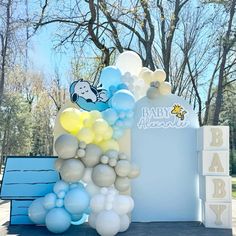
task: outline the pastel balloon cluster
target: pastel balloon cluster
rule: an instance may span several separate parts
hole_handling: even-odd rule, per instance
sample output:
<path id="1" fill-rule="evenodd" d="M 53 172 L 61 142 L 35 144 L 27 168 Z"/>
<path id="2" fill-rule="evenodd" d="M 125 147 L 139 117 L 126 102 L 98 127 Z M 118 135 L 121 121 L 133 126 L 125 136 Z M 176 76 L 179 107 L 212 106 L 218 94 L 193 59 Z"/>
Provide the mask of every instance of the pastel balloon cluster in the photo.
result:
<path id="1" fill-rule="evenodd" d="M 63 233 L 69 228 L 71 224 L 79 224 L 84 223 L 87 218 L 86 214 L 89 211 L 90 197 L 82 183 L 69 184 L 61 180 L 55 183 L 53 188 L 53 192 L 47 194 L 43 197 L 37 199 L 33 201 L 29 208 L 29 216 L 32 222 L 36 224 L 41 224 L 46 225 L 48 230 L 54 233 Z"/>
<path id="2" fill-rule="evenodd" d="M 71 183 L 75 183 L 82 180 L 87 184 L 93 182 L 96 186 L 101 187 L 108 187 L 114 185 L 116 189 L 122 192 L 126 191 L 130 189 L 130 179 L 139 176 L 139 168 L 135 164 L 131 164 L 128 157 L 125 153 L 121 153 L 114 149 L 110 149 L 105 152 L 96 144 L 87 144 L 83 141 L 79 142 L 74 136 L 67 134 L 63 134 L 56 139 L 55 145 L 55 149 L 59 157 L 55 163 L 55 168 L 60 174 L 62 179 L 67 182 Z M 93 168 L 90 172 L 91 177 L 86 177 L 85 181 L 83 179 L 87 168 Z"/>
<path id="3" fill-rule="evenodd" d="M 113 134 L 113 129 L 103 117 L 101 113 L 97 111 L 93 111 L 89 112 L 83 111 L 83 112 L 78 109 L 74 108 L 66 108 L 60 115 L 60 123 L 63 128 L 70 134 L 76 136 L 78 140 L 82 141 L 87 144 L 94 143 L 100 146 L 103 150 L 107 150 L 111 148 L 118 150 L 120 149 L 116 141 L 112 138 Z M 64 150 L 64 146 L 60 148 Z"/>
<path id="4" fill-rule="evenodd" d="M 112 188 L 101 188 L 100 192 L 92 197 L 90 204 L 91 213 L 88 220 L 89 224 L 92 228 L 96 229 L 100 235 L 108 235 L 110 236 L 115 235 L 119 232 L 123 232 L 127 230 L 130 224 L 130 218 L 128 215 L 132 210 L 134 206 L 134 201 L 130 196 L 124 195 L 119 194 L 117 190 L 111 187 Z"/>
<path id="5" fill-rule="evenodd" d="M 126 89 L 122 89 L 115 92 L 111 99 L 110 104 L 110 108 L 109 108 L 102 112 L 103 119 L 107 121 L 108 124 L 112 127 L 113 131 L 113 139 L 118 139 L 122 137 L 126 129 L 131 128 L 131 127 L 133 123 L 133 119 L 135 103 L 135 99 L 132 93 Z"/>
<path id="6" fill-rule="evenodd" d="M 35 200 L 29 208 L 29 216 L 31 220 L 37 224 L 45 224 L 49 231 L 56 233 L 63 233 L 69 228 L 71 224 L 82 224 L 85 220 L 88 213 L 89 216 L 89 223 L 101 236 L 113 236 L 119 232 L 123 232 L 128 229 L 130 223 L 130 219 L 128 215 L 132 210 L 134 206 L 133 199 L 129 196 L 123 194 L 129 194 L 130 188 L 130 179 L 137 177 L 140 171 L 136 165 L 130 162 L 129 158 L 126 154 L 121 152 L 118 142 L 126 130 L 132 126 L 135 106 L 135 98 L 123 80 L 126 74 L 137 77 L 142 69 L 142 62 L 139 56 L 133 52 L 123 52 L 118 58 L 116 62 L 116 66 L 108 66 L 102 70 L 100 81 L 103 87 L 108 91 L 109 95 L 108 108 L 102 112 L 96 111 L 83 111 L 73 107 L 64 109 L 58 116 L 58 121 L 63 129 L 59 136 L 55 139 L 54 148 L 58 156 L 55 164 L 55 168 L 60 174 L 61 180 L 56 183 L 52 192 L 41 198 Z"/>
<path id="7" fill-rule="evenodd" d="M 166 77 L 166 74 L 164 70 L 158 69 L 154 71 L 151 71 L 150 69 L 143 67 L 142 71 L 140 73 L 139 77 L 143 79 L 146 83 L 150 85 L 150 87 L 147 91 L 147 97 L 150 99 L 154 99 L 159 95 L 166 95 L 171 94 L 171 87 L 170 83 L 165 81 Z"/>

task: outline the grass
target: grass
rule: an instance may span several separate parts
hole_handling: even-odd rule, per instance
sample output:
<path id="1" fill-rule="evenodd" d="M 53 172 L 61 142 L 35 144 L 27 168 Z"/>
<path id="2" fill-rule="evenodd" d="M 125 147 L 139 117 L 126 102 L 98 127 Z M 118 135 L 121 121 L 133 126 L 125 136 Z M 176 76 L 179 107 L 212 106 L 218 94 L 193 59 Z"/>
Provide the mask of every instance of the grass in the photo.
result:
<path id="1" fill-rule="evenodd" d="M 236 176 L 232 176 L 232 196 L 235 200 L 236 198 Z"/>

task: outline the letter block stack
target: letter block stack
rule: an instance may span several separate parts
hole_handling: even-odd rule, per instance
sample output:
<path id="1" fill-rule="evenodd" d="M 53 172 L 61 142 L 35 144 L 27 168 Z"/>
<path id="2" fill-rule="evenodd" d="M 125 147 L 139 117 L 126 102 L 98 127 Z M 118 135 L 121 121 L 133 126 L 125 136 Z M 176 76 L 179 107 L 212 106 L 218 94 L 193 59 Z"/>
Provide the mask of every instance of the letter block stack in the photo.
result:
<path id="1" fill-rule="evenodd" d="M 205 226 L 211 228 L 232 228 L 232 217 L 231 182 L 231 178 L 229 175 L 229 126 L 204 126 L 198 129 L 197 139 L 198 155 L 199 164 L 200 186 L 200 197 L 202 201 L 202 220 Z"/>

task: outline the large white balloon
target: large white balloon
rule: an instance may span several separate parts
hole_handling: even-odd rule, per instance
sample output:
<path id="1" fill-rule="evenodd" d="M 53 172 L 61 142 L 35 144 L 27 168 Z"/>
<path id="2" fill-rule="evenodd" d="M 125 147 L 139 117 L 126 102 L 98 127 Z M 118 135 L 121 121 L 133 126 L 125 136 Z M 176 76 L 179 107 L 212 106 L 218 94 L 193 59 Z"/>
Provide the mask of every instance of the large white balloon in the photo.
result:
<path id="1" fill-rule="evenodd" d="M 133 199 L 129 196 L 123 195 L 120 195 L 116 196 L 114 201 L 113 206 L 114 211 L 118 213 L 120 215 L 126 214 L 130 212 L 132 210 L 133 206 Z"/>
<path id="2" fill-rule="evenodd" d="M 101 212 L 97 215 L 96 222 L 96 229 L 99 234 L 103 236 L 111 236 L 115 235 L 119 232 L 120 228 L 120 219 L 119 215 L 115 212 L 111 210 L 108 211 L 106 210 Z"/>
<path id="3" fill-rule="evenodd" d="M 93 197 L 92 198 L 90 202 L 90 206 L 92 211 L 96 213 L 100 212 L 100 211 L 104 210 L 105 202 L 105 196 L 102 194 L 98 194 Z"/>
<path id="4" fill-rule="evenodd" d="M 117 57 L 116 64 L 116 66 L 121 70 L 122 74 L 125 74 L 126 72 L 130 72 L 131 75 L 135 75 L 137 76 L 140 72 L 142 68 L 142 61 L 138 54 L 132 51 L 126 51 L 122 53 Z"/>
<path id="5" fill-rule="evenodd" d="M 87 168 L 88 167 L 93 167 L 99 163 L 100 157 L 102 153 L 102 151 L 100 147 L 94 144 L 88 144 L 86 147 L 86 149 L 85 156 L 82 158 L 81 159 Z"/>
<path id="6" fill-rule="evenodd" d="M 96 219 L 97 215 L 95 213 L 91 213 L 89 216 L 88 221 L 89 225 L 93 228 L 96 229 Z"/>
<path id="7" fill-rule="evenodd" d="M 129 228 L 130 222 L 130 217 L 129 219 L 128 215 L 125 214 L 125 215 L 120 216 L 120 228 L 119 232 L 124 232 Z"/>

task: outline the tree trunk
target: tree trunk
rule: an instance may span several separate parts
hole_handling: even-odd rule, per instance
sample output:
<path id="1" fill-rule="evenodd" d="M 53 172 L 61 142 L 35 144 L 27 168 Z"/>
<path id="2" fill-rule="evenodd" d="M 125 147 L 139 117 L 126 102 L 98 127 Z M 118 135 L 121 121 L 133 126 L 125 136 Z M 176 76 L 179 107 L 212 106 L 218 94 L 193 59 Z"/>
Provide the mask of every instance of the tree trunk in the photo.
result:
<path id="1" fill-rule="evenodd" d="M 217 93 L 215 105 L 215 109 L 213 119 L 213 125 L 218 125 L 219 123 L 219 119 L 222 105 L 223 99 L 223 88 L 225 68 L 227 59 L 228 52 L 229 52 L 231 47 L 233 46 L 230 42 L 230 35 L 232 31 L 232 24 L 235 12 L 235 10 L 236 0 L 233 0 L 231 4 L 229 21 L 228 22 L 228 27 L 223 43 L 223 48 L 222 59 L 221 61 L 219 75 L 218 80 Z"/>

